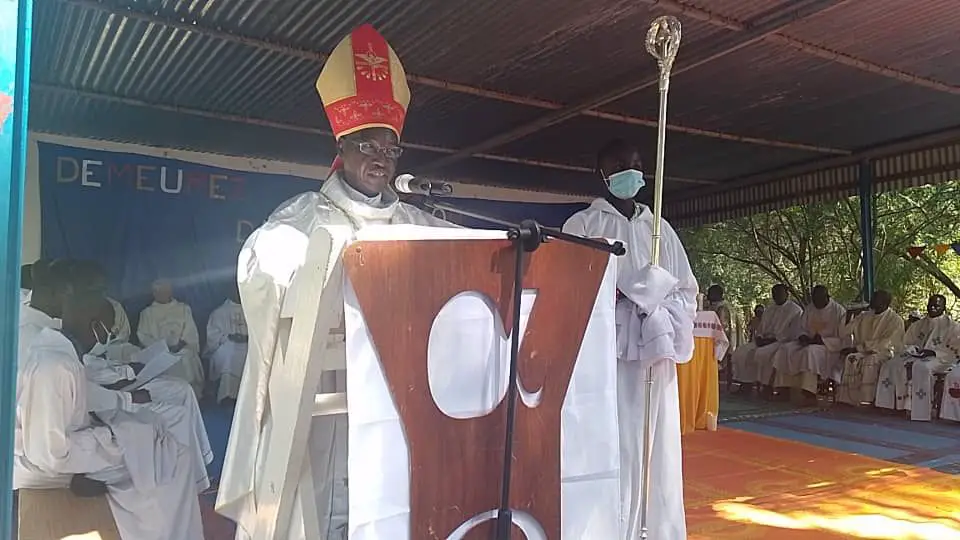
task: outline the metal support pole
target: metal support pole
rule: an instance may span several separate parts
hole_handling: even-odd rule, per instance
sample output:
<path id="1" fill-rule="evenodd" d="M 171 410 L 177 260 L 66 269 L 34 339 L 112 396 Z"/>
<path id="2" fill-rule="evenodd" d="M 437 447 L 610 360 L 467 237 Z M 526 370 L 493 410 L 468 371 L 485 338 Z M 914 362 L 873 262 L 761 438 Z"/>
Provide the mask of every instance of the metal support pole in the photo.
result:
<path id="1" fill-rule="evenodd" d="M 860 205 L 860 228 L 862 243 L 862 265 L 863 269 L 862 296 L 864 301 L 869 302 L 875 289 L 874 258 L 875 236 L 875 212 L 872 162 L 863 160 L 860 165 L 859 172 L 858 193 Z"/>
<path id="2" fill-rule="evenodd" d="M 0 281 L 0 354 L 0 428 L 2 463 L 0 470 L 0 539 L 10 539 L 14 529 L 12 478 L 17 372 L 19 289 L 22 213 L 27 141 L 28 93 L 32 20 L 32 0 L 0 0 Z"/>

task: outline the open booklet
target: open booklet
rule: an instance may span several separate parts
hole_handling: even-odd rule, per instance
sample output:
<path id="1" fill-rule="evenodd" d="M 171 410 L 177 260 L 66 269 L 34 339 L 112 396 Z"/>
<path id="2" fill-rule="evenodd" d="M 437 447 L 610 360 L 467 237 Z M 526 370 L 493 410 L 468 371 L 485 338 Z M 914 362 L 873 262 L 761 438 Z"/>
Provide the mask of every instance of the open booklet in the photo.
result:
<path id="1" fill-rule="evenodd" d="M 131 360 L 131 363 L 140 363 L 145 366 L 137 375 L 133 383 L 123 388 L 122 391 L 132 391 L 138 389 L 144 385 L 167 371 L 181 360 L 181 356 L 170 353 L 168 345 L 161 340 L 135 354 Z"/>

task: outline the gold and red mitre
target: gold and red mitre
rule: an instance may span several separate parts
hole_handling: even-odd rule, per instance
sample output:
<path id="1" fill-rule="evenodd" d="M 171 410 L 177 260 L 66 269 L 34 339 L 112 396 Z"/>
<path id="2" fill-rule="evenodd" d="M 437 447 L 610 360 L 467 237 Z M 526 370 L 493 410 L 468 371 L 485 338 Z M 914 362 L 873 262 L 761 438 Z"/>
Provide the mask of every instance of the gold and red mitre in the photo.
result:
<path id="1" fill-rule="evenodd" d="M 316 88 L 320 96 L 335 137 L 339 140 L 343 136 L 365 129 L 379 127 L 390 129 L 400 138 L 410 98 L 410 93 L 403 67 L 397 55 L 384 38 L 371 25 L 367 24 L 357 28 L 340 42 L 329 56 L 316 82 Z"/>

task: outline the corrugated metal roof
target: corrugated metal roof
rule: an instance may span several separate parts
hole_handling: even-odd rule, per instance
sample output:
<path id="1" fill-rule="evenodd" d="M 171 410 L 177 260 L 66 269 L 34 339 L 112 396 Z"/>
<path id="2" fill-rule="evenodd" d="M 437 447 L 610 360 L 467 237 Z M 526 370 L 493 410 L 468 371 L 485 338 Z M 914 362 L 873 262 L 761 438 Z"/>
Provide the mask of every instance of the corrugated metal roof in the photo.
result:
<path id="1" fill-rule="evenodd" d="M 935 91 L 833 63 L 770 42 L 760 42 L 694 71 L 681 74 L 671 81 L 669 119 L 674 123 L 742 134 L 798 142 L 810 142 L 829 147 L 855 149 L 960 124 L 960 97 Z M 655 94 L 648 92 L 628 97 L 610 108 L 636 116 L 655 116 L 658 104 Z"/>
<path id="2" fill-rule="evenodd" d="M 956 46 L 960 41 L 960 3 L 932 1 L 872 0 L 868 3 L 854 2 L 837 8 L 821 16 L 815 15 L 784 30 L 783 34 L 808 42 L 821 44 L 834 50 L 920 76 L 930 78 L 954 85 L 960 85 L 960 63 Z"/>
<path id="3" fill-rule="evenodd" d="M 403 140 L 422 150 L 407 152 L 402 166 L 413 169 L 452 152 L 535 120 L 561 106 L 655 74 L 655 65 L 642 46 L 649 21 L 657 14 L 681 12 L 685 35 L 677 66 L 715 53 L 776 16 L 828 1 L 760 0 L 557 0 L 548 4 L 534 0 L 423 0 L 419 2 L 251 0 L 50 0 L 36 4 L 34 79 L 37 83 L 31 119 L 37 129 L 205 151 L 327 164 L 332 146 L 323 132 L 329 129 L 313 85 L 324 55 L 355 26 L 370 21 L 389 39 L 413 79 L 413 99 Z M 772 36 L 674 77 L 670 97 L 670 122 L 688 127 L 762 139 L 748 143 L 719 139 L 717 135 L 669 132 L 667 175 L 696 179 L 732 181 L 758 173 L 960 124 L 960 64 L 952 62 L 960 16 L 956 0 L 931 0 L 920 3 L 837 0 L 827 13 L 789 24 Z M 602 109 L 631 117 L 625 122 L 578 116 L 488 152 L 497 158 L 554 162 L 559 168 L 543 168 L 478 158 L 461 161 L 442 172 L 497 184 L 586 192 L 584 171 L 560 169 L 592 167 L 594 148 L 613 135 L 636 138 L 651 155 L 655 141 L 650 123 L 658 114 L 655 88 L 648 88 Z M 667 188 L 689 200 L 703 188 L 677 182 Z M 785 142 L 825 147 L 815 151 L 781 148 Z M 64 88 L 83 90 L 82 98 L 63 93 Z M 449 83 L 468 86 L 455 91 L 439 88 Z M 933 80 L 907 82 L 913 75 Z M 191 109 L 177 114 L 171 107 Z"/>

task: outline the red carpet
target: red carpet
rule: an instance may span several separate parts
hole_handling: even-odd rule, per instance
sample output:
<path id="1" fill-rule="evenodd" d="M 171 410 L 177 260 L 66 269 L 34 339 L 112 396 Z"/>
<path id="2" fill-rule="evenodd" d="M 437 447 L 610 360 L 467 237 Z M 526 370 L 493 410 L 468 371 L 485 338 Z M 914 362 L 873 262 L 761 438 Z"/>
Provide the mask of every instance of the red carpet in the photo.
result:
<path id="1" fill-rule="evenodd" d="M 813 538 L 928 539 L 945 540 L 960 539 L 960 481 L 958 477 L 912 466 L 896 464 L 800 443 L 777 439 L 721 427 L 717 432 L 696 432 L 683 437 L 685 494 L 689 539 L 771 539 L 784 540 Z"/>

